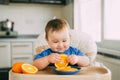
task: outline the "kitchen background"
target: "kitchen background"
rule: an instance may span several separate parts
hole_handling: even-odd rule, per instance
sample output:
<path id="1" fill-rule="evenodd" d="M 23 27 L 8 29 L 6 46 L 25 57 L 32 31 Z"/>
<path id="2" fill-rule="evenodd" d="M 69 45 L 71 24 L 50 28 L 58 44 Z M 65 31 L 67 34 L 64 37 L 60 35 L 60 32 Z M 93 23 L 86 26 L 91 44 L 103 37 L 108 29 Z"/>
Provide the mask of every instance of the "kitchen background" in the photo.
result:
<path id="1" fill-rule="evenodd" d="M 8 30 L 2 31 L 1 27 L 0 29 L 0 59 L 1 57 L 0 64 L 0 80 L 2 79 L 4 80 L 8 80 L 8 72 L 13 64 L 19 61 L 23 61 L 28 63 L 32 63 L 35 49 L 35 42 L 38 36 L 39 35 L 43 33 L 47 22 L 51 19 L 56 18 L 66 18 L 69 23 L 72 29 L 73 27 L 73 1 L 71 0 L 67 1 L 69 2 L 64 2 L 64 0 L 56 0 L 59 1 L 63 1 L 63 3 L 54 3 L 52 4 L 48 2 L 41 2 L 43 3 L 38 2 L 34 3 L 35 2 L 29 2 L 29 0 L 9 0 L 13 2 L 7 3 L 7 4 L 3 2 L 2 1 L 9 1 L 7 0 L 4 0 L 0 1 L 0 23 L 1 21 L 0 25 L 4 22 L 6 22 L 5 25 L 7 22 L 6 19 L 10 19 L 8 20 L 14 22 L 14 30 L 10 32 L 8 36 Z M 12 32 L 14 31 L 15 31 L 18 33 L 16 36 L 15 32 L 14 32 L 14 36 Z M 39 1 L 46 1 L 44 0 L 38 0 Z M 32 1 L 36 1 L 36 0 L 32 0 Z M 3 26 L 6 27 L 6 25 Z M 19 1 L 17 2 L 14 1 Z M 25 2 L 28 1 L 27 3 Z"/>
<path id="2" fill-rule="evenodd" d="M 69 23 L 71 28 L 76 30 L 85 32 L 91 35 L 96 42 L 98 47 L 98 51 L 97 60 L 107 66 L 112 72 L 112 80 L 119 80 L 120 78 L 120 67 L 119 69 L 120 64 L 119 59 L 120 61 L 120 44 L 119 46 L 120 41 L 118 40 L 112 40 L 104 39 L 104 26 L 106 26 L 104 21 L 106 20 L 105 13 L 106 15 L 111 12 L 108 12 L 107 14 L 107 7 L 104 6 L 108 6 L 111 7 L 110 3 L 113 6 L 111 10 L 114 9 L 115 12 L 114 6 L 116 9 L 116 11 L 120 12 L 118 8 L 119 8 L 120 1 L 118 0 L 92 0 L 68 0 L 70 1 L 69 3 L 65 5 L 61 4 L 44 4 L 24 3 L 13 3 L 11 2 L 7 5 L 0 4 L 0 21 L 2 21 L 8 19 L 14 22 L 14 30 L 18 32 L 18 34 L 17 38 L 0 38 L 0 59 L 3 59 L 1 60 L 0 61 L 0 79 L 5 79 L 7 75 L 4 73 L 6 69 L 8 71 L 6 71 L 7 73 L 12 64 L 18 61 L 24 61 L 30 63 L 32 62 L 35 45 L 35 41 L 38 35 L 43 33 L 46 23 L 51 19 L 56 17 L 59 18 L 63 18 L 67 19 Z M 118 20 L 119 22 L 119 19 L 115 19 Z M 6 56 L 6 58 L 3 57 Z"/>
<path id="3" fill-rule="evenodd" d="M 62 5 L 53 5 L 37 4 L 24 4 L 24 3 L 22 4 L 18 3 L 20 4 L 15 4 L 11 3 L 8 5 L 0 5 L 0 21 L 4 20 L 9 19 L 12 21 L 14 21 L 15 25 L 14 26 L 14 30 L 18 31 L 19 34 L 39 34 L 43 32 L 44 30 L 44 28 L 47 22 L 51 19 L 55 17 L 60 18 L 66 18 L 68 16 L 72 18 L 71 14 L 72 15 L 71 9 L 68 8 L 72 6 L 70 5 L 72 4 L 64 6 Z M 70 20 L 71 20 L 73 19 L 68 19 L 68 21 L 70 21 L 71 26 L 72 24 Z"/>

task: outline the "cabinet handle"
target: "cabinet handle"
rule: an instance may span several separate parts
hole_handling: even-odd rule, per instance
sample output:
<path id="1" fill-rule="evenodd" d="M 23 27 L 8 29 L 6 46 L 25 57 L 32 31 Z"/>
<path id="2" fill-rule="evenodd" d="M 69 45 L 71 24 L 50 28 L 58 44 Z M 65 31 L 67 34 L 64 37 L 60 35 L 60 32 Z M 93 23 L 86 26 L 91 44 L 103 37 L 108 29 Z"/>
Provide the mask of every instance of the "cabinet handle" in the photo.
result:
<path id="1" fill-rule="evenodd" d="M 29 57 L 14 57 L 14 59 L 29 59 Z"/>
<path id="2" fill-rule="evenodd" d="M 0 45 L 0 47 L 8 47 L 5 45 Z"/>
<path id="3" fill-rule="evenodd" d="M 30 45 L 13 45 L 13 47 L 28 47 Z"/>

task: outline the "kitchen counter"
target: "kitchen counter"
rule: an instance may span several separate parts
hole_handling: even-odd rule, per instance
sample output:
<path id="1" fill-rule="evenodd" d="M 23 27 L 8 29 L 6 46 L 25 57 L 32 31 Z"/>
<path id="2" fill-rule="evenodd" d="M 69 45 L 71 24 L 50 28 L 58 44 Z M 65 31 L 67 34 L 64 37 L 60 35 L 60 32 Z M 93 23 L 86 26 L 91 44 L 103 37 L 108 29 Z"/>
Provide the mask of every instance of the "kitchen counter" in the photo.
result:
<path id="1" fill-rule="evenodd" d="M 0 41 L 20 41 L 18 40 L 23 41 L 35 41 L 39 35 L 19 35 L 16 37 L 6 37 L 2 38 L 4 37 L 0 38 Z"/>
<path id="2" fill-rule="evenodd" d="M 29 39 L 34 38 L 32 39 L 36 38 L 35 39 L 40 35 L 20 35 L 17 37 L 15 38 L 20 38 L 20 39 L 24 38 L 25 39 Z"/>

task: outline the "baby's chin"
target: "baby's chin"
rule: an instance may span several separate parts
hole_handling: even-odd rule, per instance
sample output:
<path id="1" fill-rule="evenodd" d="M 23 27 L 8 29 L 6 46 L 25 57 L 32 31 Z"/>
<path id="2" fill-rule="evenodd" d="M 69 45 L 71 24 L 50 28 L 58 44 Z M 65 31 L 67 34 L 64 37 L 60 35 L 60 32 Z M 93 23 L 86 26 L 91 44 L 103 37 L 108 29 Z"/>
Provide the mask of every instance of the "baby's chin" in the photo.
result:
<path id="1" fill-rule="evenodd" d="M 53 50 L 54 52 L 58 53 L 62 53 L 66 50 Z"/>
<path id="2" fill-rule="evenodd" d="M 58 53 L 63 53 L 65 51 L 54 51 Z"/>
<path id="3" fill-rule="evenodd" d="M 63 50 L 55 50 L 55 52 L 62 53 L 66 51 L 67 49 Z"/>

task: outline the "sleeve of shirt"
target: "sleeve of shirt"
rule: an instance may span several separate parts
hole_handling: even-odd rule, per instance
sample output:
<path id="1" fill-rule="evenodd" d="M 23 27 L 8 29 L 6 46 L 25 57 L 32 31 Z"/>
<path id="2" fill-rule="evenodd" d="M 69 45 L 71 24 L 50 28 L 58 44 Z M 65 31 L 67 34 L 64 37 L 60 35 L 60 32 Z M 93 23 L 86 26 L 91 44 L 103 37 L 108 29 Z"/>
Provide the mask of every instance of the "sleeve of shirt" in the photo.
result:
<path id="1" fill-rule="evenodd" d="M 35 56 L 34 59 L 35 60 L 39 58 L 41 58 L 49 54 L 45 51 L 44 51 L 40 53 Z"/>
<path id="2" fill-rule="evenodd" d="M 38 54 L 34 57 L 34 61 L 35 60 L 39 58 L 44 57 L 44 55 L 40 53 Z"/>
<path id="3" fill-rule="evenodd" d="M 78 49 L 76 47 L 75 50 L 76 54 L 80 56 L 84 56 L 85 54 Z"/>
<path id="4" fill-rule="evenodd" d="M 38 54 L 34 57 L 34 60 L 40 58 L 47 56 L 53 52 L 50 50 L 50 48 L 47 49 Z"/>

